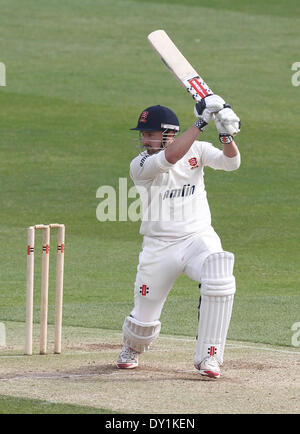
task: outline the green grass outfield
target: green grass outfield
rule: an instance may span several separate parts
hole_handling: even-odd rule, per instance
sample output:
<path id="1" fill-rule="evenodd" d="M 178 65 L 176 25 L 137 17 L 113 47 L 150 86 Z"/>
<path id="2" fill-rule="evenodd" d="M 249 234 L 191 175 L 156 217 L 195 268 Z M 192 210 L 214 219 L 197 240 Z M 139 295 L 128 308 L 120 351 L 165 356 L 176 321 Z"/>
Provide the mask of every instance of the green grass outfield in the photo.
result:
<path id="1" fill-rule="evenodd" d="M 114 413 L 107 410 L 98 409 L 82 406 L 53 403 L 51 402 L 31 399 L 23 398 L 15 398 L 7 396 L 0 396 L 0 414 L 68 414 L 101 414 Z"/>
<path id="2" fill-rule="evenodd" d="M 0 87 L 0 183 L 1 187 L 0 238 L 0 322 L 25 321 L 26 253 L 26 227 L 36 223 L 61 222 L 66 224 L 64 325 L 120 330 L 125 316 L 132 308 L 133 283 L 142 239 L 138 233 L 140 222 L 98 222 L 95 210 L 100 201 L 95 194 L 101 184 L 117 187 L 119 178 L 128 178 L 128 189 L 132 186 L 128 171 L 130 161 L 136 154 L 134 143 L 135 133 L 128 130 L 136 124 L 138 114 L 147 106 L 157 104 L 169 106 L 177 113 L 184 131 L 194 122 L 193 102 L 159 60 L 146 39 L 149 32 L 164 28 L 213 90 L 229 102 L 242 119 L 242 131 L 237 139 L 243 163 L 237 172 L 227 173 L 206 169 L 205 176 L 214 227 L 221 236 L 224 248 L 236 254 L 235 272 L 237 288 L 233 315 L 228 338 L 291 347 L 292 325 L 300 321 L 299 310 L 299 139 L 300 135 L 299 116 L 300 88 L 292 85 L 292 64 L 299 61 L 300 3 L 295 1 L 198 1 L 68 0 L 64 1 L 0 0 L 0 61 L 6 65 L 6 87 Z M 182 276 L 177 282 L 166 303 L 162 318 L 162 333 L 195 336 L 199 291 L 195 283 Z M 218 144 L 214 125 L 209 125 L 204 139 Z M 39 320 L 39 297 L 40 279 L 37 275 L 35 319 Z M 50 294 L 51 313 L 48 320 L 53 323 L 54 296 Z M 52 257 L 52 282 L 55 271 Z"/>

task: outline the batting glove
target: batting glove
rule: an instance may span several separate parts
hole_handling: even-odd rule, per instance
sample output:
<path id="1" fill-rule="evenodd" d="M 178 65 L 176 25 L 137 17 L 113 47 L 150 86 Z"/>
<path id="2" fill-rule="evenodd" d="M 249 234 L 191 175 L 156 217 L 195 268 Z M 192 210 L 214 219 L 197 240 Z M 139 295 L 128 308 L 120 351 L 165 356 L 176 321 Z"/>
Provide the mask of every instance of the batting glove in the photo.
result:
<path id="1" fill-rule="evenodd" d="M 241 123 L 240 119 L 231 108 L 227 104 L 227 106 L 214 115 L 214 119 L 216 127 L 219 133 L 219 139 L 222 144 L 229 143 L 233 141 L 233 136 L 240 132 Z"/>
<path id="2" fill-rule="evenodd" d="M 225 101 L 220 96 L 212 94 L 214 95 L 209 95 L 196 104 L 194 108 L 194 113 L 195 115 L 201 123 L 197 122 L 200 126 L 197 125 L 200 130 L 203 130 L 207 125 L 213 118 L 213 113 L 216 113 L 223 109 L 225 105 Z"/>

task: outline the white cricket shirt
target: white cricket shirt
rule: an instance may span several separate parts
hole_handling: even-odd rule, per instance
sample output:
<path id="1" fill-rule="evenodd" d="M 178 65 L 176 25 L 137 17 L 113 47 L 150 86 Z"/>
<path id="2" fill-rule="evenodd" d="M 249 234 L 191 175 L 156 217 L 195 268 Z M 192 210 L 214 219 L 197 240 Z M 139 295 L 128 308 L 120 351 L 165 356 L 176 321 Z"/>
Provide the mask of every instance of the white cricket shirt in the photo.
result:
<path id="1" fill-rule="evenodd" d="M 204 183 L 204 167 L 207 166 L 217 170 L 233 171 L 240 167 L 240 154 L 232 158 L 224 156 L 223 151 L 206 142 L 195 141 L 187 153 L 178 161 L 174 165 L 166 160 L 164 150 L 150 156 L 145 150 L 131 161 L 130 168 L 130 175 L 140 195 L 142 204 L 142 220 L 140 231 L 142 235 L 150 237 L 157 237 L 162 240 L 169 241 L 180 238 L 185 238 L 197 233 L 205 232 L 211 225 L 211 216 Z"/>

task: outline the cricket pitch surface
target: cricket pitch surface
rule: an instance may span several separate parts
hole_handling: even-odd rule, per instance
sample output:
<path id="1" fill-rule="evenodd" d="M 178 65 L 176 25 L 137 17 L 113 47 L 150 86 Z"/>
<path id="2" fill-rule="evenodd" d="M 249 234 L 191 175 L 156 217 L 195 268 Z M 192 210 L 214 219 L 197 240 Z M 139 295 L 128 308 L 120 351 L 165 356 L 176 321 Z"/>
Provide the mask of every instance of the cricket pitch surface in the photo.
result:
<path id="1" fill-rule="evenodd" d="M 24 356 L 24 345 L 25 327 L 24 323 L 6 322 L 8 347 L 0 349 L 0 395 L 38 399 L 49 402 L 75 404 L 110 410 L 120 413 L 131 414 L 246 414 L 286 414 L 299 413 L 300 392 L 300 352 L 298 348 L 288 347 L 279 347 L 243 342 L 227 341 L 221 378 L 215 380 L 200 376 L 193 366 L 193 356 L 195 341 L 192 337 L 161 335 L 153 345 L 151 351 L 140 356 L 140 366 L 133 370 L 120 370 L 114 365 L 121 348 L 121 332 L 99 329 L 72 327 L 63 327 L 62 355 L 53 355 L 53 327 L 49 326 L 48 355 L 42 356 L 38 355 L 38 334 L 39 324 L 35 325 L 34 356 Z"/>

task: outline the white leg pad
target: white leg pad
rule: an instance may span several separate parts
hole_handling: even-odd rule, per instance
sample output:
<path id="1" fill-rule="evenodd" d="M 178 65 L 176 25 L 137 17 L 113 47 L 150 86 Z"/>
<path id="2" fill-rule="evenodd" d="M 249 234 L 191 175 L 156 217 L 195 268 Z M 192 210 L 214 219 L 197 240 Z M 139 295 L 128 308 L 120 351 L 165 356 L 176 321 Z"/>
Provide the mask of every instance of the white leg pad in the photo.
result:
<path id="1" fill-rule="evenodd" d="M 152 342 L 157 338 L 160 332 L 161 326 L 160 321 L 149 322 L 147 323 L 143 323 L 128 315 L 125 319 L 123 326 L 123 338 L 124 344 L 132 348 L 136 351 L 140 353 L 147 351 L 150 347 Z"/>
<path id="2" fill-rule="evenodd" d="M 223 357 L 226 339 L 232 312 L 234 294 L 236 289 L 235 284 L 235 279 L 233 275 L 234 256 L 231 252 L 225 252 L 214 253 L 208 256 L 204 262 L 201 273 L 201 301 L 199 314 L 198 335 L 194 361 L 196 366 L 208 356 L 214 356 L 221 365 L 223 362 Z"/>

